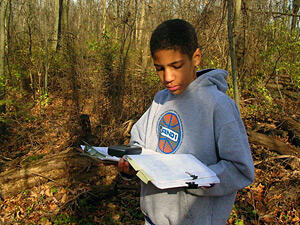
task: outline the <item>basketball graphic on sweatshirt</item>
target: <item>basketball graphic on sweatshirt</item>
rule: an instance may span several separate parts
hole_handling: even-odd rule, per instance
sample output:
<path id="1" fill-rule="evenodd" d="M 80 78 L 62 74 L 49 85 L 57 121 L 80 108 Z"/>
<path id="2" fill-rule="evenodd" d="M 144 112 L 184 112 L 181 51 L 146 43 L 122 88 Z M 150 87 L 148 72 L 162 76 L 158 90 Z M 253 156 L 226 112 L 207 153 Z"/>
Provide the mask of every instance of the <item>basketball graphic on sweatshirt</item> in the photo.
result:
<path id="1" fill-rule="evenodd" d="M 158 146 L 161 152 L 168 154 L 176 152 L 181 142 L 182 138 L 182 128 L 181 121 L 179 117 L 176 112 L 172 111 L 168 111 L 161 116 L 158 123 L 158 133 L 159 137 Z"/>

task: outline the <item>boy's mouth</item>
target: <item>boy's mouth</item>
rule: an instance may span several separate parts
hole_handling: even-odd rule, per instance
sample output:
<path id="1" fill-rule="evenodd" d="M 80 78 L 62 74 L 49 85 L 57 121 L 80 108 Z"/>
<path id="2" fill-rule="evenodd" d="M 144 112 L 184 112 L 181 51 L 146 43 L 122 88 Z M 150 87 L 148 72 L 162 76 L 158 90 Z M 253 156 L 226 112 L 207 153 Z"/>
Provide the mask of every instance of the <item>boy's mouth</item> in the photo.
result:
<path id="1" fill-rule="evenodd" d="M 181 87 L 179 85 L 176 85 L 172 86 L 167 86 L 167 89 L 172 92 L 173 92 L 179 89 Z"/>

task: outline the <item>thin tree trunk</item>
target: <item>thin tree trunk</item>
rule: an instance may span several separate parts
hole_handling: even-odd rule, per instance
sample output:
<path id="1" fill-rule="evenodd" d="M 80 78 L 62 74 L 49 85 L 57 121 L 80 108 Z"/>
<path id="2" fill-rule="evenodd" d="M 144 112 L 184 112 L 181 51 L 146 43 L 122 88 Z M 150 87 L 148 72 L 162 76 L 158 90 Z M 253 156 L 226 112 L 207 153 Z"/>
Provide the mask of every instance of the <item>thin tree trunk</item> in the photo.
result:
<path id="1" fill-rule="evenodd" d="M 64 33 L 69 29 L 69 18 L 68 20 L 69 8 L 70 0 L 63 0 L 62 5 L 61 23 L 61 32 Z"/>
<path id="2" fill-rule="evenodd" d="M 142 1 L 142 5 L 141 18 L 139 23 L 138 24 L 138 30 L 139 28 L 138 34 L 138 38 L 137 36 L 139 43 L 142 43 L 143 37 L 143 33 L 145 32 L 143 32 L 145 21 L 145 16 L 146 2 L 144 1 Z"/>
<path id="3" fill-rule="evenodd" d="M 293 13 L 291 27 L 291 31 L 295 30 L 297 22 L 297 18 L 298 20 L 297 16 L 294 15 L 297 15 L 300 7 L 300 0 L 294 0 L 293 3 Z"/>
<path id="4" fill-rule="evenodd" d="M 93 1 L 91 0 L 87 0 L 86 2 L 88 11 L 87 14 L 87 26 L 88 32 L 91 32 L 92 30 L 93 24 L 93 20 L 91 19 L 92 15 Z"/>
<path id="5" fill-rule="evenodd" d="M 7 74 L 8 80 L 12 80 L 12 69 L 9 61 L 9 57 L 11 54 L 12 44 L 13 46 L 12 40 L 11 42 L 12 36 L 12 28 L 11 24 L 13 24 L 13 17 L 12 4 L 12 0 L 8 0 L 8 3 L 6 11 L 7 11 L 6 16 L 6 21 L 5 23 L 7 27 L 7 32 L 6 36 L 7 42 L 7 49 L 6 58 Z"/>
<path id="6" fill-rule="evenodd" d="M 0 101 L 4 99 L 5 97 L 5 86 L 6 80 L 4 64 L 5 60 L 5 36 L 6 38 L 5 26 L 6 8 L 7 8 L 8 0 L 2 0 L 0 3 Z M 0 104 L 0 113 L 3 112 L 5 112 L 5 104 Z"/>
<path id="7" fill-rule="evenodd" d="M 147 56 L 146 54 L 148 46 L 146 43 L 145 45 L 146 41 L 145 24 L 146 6 L 146 2 L 144 1 L 142 1 L 142 9 L 141 20 L 139 26 L 139 37 L 138 37 L 140 45 L 141 53 L 141 64 L 143 67 L 144 69 L 146 66 Z"/>
<path id="8" fill-rule="evenodd" d="M 230 0 L 228 0 L 228 36 L 230 48 L 231 66 L 232 73 L 233 79 L 234 97 L 235 100 L 238 107 L 239 109 L 239 98 L 238 87 L 236 65 L 236 61 L 235 48 L 234 43 L 232 26 L 231 22 L 232 16 L 232 1 Z"/>
<path id="9" fill-rule="evenodd" d="M 59 32 L 60 24 L 59 26 L 60 18 L 59 14 L 60 10 L 60 1 L 62 0 L 54 0 L 54 22 L 55 20 L 54 27 L 54 31 L 53 31 L 51 40 L 52 42 L 52 47 L 51 47 L 53 51 L 56 51 L 58 47 L 58 40 Z"/>
<path id="10" fill-rule="evenodd" d="M 102 0 L 103 2 L 103 8 L 102 23 L 103 21 L 102 30 L 102 34 L 104 34 L 106 30 L 106 17 L 107 19 L 106 10 L 106 0 Z"/>
<path id="11" fill-rule="evenodd" d="M 46 55 L 45 70 L 44 86 L 44 93 L 47 98 L 48 94 L 48 74 L 49 62 L 48 45 L 48 41 L 47 39 L 45 40 L 46 44 L 45 42 L 46 46 Z"/>

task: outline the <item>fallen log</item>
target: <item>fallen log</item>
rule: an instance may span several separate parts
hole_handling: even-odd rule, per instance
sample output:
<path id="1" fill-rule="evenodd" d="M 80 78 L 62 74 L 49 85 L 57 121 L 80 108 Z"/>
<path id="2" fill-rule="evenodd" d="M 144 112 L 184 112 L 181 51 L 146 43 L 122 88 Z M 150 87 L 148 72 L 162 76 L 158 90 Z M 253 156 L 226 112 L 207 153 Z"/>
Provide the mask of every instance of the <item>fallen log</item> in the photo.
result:
<path id="1" fill-rule="evenodd" d="M 261 145 L 266 147 L 270 149 L 270 150 L 282 155 L 299 155 L 299 149 L 296 148 L 278 140 L 272 137 L 253 131 L 248 131 L 248 134 L 249 142 L 255 144 Z"/>
<path id="2" fill-rule="evenodd" d="M 22 191 L 42 184 L 46 182 L 54 182 L 56 185 L 67 186 L 75 185 L 79 183 L 84 183 L 88 184 L 99 183 L 107 185 L 112 184 L 117 174 L 117 172 L 114 165 L 105 165 L 101 162 L 82 153 L 77 151 L 69 151 L 51 155 L 38 160 L 35 162 L 26 164 L 19 168 L 16 168 L 0 173 L 0 195 L 4 198 L 18 193 Z"/>
<path id="3" fill-rule="evenodd" d="M 265 159 L 266 160 L 256 161 L 254 164 L 254 166 L 256 166 L 262 163 L 271 161 L 280 159 L 284 159 L 286 163 L 287 159 L 289 161 L 288 163 L 290 167 L 294 170 L 299 170 L 300 166 L 300 158 L 296 157 L 298 156 L 286 155 L 280 155 L 278 156 L 277 156 Z"/>
<path id="4" fill-rule="evenodd" d="M 286 117 L 282 123 L 280 124 L 280 128 L 281 128 L 286 131 L 287 131 L 290 138 L 292 144 L 299 147 L 300 145 L 300 123 L 296 121 L 291 118 Z"/>

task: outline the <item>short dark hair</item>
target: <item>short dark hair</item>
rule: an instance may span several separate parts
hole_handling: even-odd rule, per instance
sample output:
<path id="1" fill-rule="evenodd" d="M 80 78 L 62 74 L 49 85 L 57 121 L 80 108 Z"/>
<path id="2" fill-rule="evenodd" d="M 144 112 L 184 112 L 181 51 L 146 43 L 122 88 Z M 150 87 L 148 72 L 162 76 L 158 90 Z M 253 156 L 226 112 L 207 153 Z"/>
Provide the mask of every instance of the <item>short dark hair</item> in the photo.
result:
<path id="1" fill-rule="evenodd" d="M 165 21 L 159 25 L 153 32 L 150 41 L 150 51 L 153 58 L 155 51 L 160 50 L 168 49 L 173 50 L 180 50 L 183 54 L 187 54 L 191 59 L 198 46 L 198 42 L 196 33 L 194 28 L 191 24 L 184 20 L 180 19 L 174 19 Z"/>

